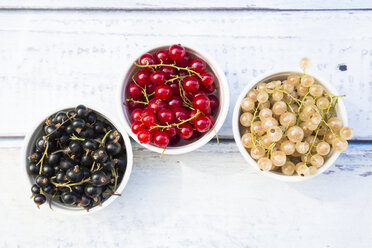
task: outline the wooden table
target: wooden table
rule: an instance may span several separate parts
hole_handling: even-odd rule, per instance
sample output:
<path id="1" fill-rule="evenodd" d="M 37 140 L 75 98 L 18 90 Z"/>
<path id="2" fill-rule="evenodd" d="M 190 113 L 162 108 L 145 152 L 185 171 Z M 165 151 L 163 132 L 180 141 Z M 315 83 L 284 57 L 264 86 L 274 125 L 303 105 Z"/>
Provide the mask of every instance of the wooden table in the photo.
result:
<path id="1" fill-rule="evenodd" d="M 293 1 L 287 0 L 215 1 L 153 1 L 43 0 L 1 0 L 0 5 L 0 156 L 0 205 L 0 247 L 243 247 L 372 247 L 372 179 L 372 3 L 367 0 Z M 73 217 L 56 214 L 50 211 L 37 211 L 29 198 L 30 193 L 20 176 L 20 150 L 24 134 L 39 117 L 59 106 L 74 105 L 78 103 L 94 104 L 114 113 L 116 86 L 129 59 L 148 47 L 161 43 L 170 44 L 174 42 L 192 44 L 209 52 L 224 70 L 230 86 L 231 95 L 230 112 L 220 134 L 222 141 L 218 146 L 214 140 L 192 154 L 160 157 L 134 143 L 134 170 L 123 196 L 106 209 L 91 216 Z M 257 174 L 242 158 L 232 138 L 231 114 L 236 98 L 245 85 L 263 72 L 284 67 L 298 67 L 299 60 L 306 55 L 312 62 L 312 70 L 333 84 L 340 93 L 348 95 L 345 100 L 350 125 L 354 128 L 355 136 L 348 149 L 327 172 L 314 179 L 300 183 L 283 183 Z"/>

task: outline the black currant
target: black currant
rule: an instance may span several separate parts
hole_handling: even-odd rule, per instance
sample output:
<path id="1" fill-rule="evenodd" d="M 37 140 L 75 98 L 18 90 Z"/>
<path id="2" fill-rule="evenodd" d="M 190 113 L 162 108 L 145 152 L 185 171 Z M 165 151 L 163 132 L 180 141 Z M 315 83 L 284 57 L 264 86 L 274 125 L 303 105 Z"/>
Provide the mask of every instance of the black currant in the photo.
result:
<path id="1" fill-rule="evenodd" d="M 69 151 L 73 154 L 77 154 L 81 152 L 82 150 L 82 148 L 80 142 L 76 140 L 72 140 L 69 145 L 68 147 L 68 151 Z"/>
<path id="2" fill-rule="evenodd" d="M 106 131 L 106 130 L 102 122 L 98 121 L 94 124 L 93 128 L 96 133 L 105 133 Z"/>
<path id="3" fill-rule="evenodd" d="M 57 154 L 50 154 L 48 157 L 47 161 L 49 165 L 54 165 L 58 164 L 61 157 L 60 153 L 55 153 Z"/>
<path id="4" fill-rule="evenodd" d="M 80 185 L 76 185 L 71 187 L 73 191 L 74 192 L 79 195 L 82 195 L 84 192 L 84 186 Z"/>
<path id="5" fill-rule="evenodd" d="M 116 142 L 120 140 L 121 138 L 121 137 L 120 133 L 116 130 L 112 131 L 108 136 L 107 139 L 110 141 L 116 141 Z"/>
<path id="6" fill-rule="evenodd" d="M 41 174 L 37 176 L 36 175 L 35 182 L 38 186 L 42 188 L 43 187 L 49 184 L 49 180 L 48 177 L 44 176 L 46 175 Z"/>
<path id="7" fill-rule="evenodd" d="M 50 141 L 45 141 L 43 137 L 39 137 L 36 142 L 36 147 L 37 151 L 44 151 L 48 143 L 48 149 L 52 149 L 53 148 L 52 146 L 52 142 Z"/>
<path id="8" fill-rule="evenodd" d="M 96 162 L 101 163 L 105 162 L 106 160 L 107 162 L 108 156 L 104 148 L 100 148 L 96 150 L 93 154 L 93 158 Z"/>
<path id="9" fill-rule="evenodd" d="M 85 167 L 81 168 L 81 169 L 83 172 L 83 178 L 88 178 L 90 175 L 90 169 L 89 169 Z"/>
<path id="10" fill-rule="evenodd" d="M 42 167 L 42 174 L 48 177 L 50 177 L 54 175 L 54 171 L 55 172 L 53 167 L 48 164 L 44 164 Z"/>
<path id="11" fill-rule="evenodd" d="M 66 133 L 71 135 L 72 134 L 76 131 L 75 130 L 73 126 L 71 125 L 73 124 L 69 125 L 68 125 L 65 130 L 66 130 Z"/>
<path id="12" fill-rule="evenodd" d="M 44 126 L 44 130 L 45 134 L 51 138 L 57 138 L 61 136 L 62 134 L 61 129 L 57 129 L 54 124 L 52 124 Z"/>
<path id="13" fill-rule="evenodd" d="M 69 118 L 77 114 L 76 111 L 72 110 L 73 111 L 68 111 L 66 114 L 68 117 Z"/>
<path id="14" fill-rule="evenodd" d="M 31 192 L 34 194 L 39 194 L 40 192 L 40 187 L 38 185 L 34 184 L 31 188 Z"/>
<path id="15" fill-rule="evenodd" d="M 98 143 L 93 140 L 87 140 L 83 142 L 83 147 L 87 152 L 95 150 L 98 148 Z"/>
<path id="16" fill-rule="evenodd" d="M 121 172 L 125 172 L 126 168 L 126 160 L 118 158 L 117 158 L 113 159 L 113 160 L 116 166 Z"/>
<path id="17" fill-rule="evenodd" d="M 50 194 L 54 193 L 56 189 L 54 185 L 53 184 L 50 184 L 46 185 L 44 188 L 43 186 L 43 191 L 48 194 Z"/>
<path id="18" fill-rule="evenodd" d="M 69 205 L 73 205 L 77 203 L 78 202 L 78 198 L 76 194 L 77 193 L 71 192 L 64 192 L 61 196 L 61 201 L 64 203 Z"/>
<path id="19" fill-rule="evenodd" d="M 86 207 L 90 205 L 91 201 L 91 199 L 85 195 L 82 195 L 81 199 L 80 200 L 77 205 L 77 206 L 82 207 Z"/>
<path id="20" fill-rule="evenodd" d="M 113 168 L 114 170 L 115 168 L 115 164 L 113 160 L 109 159 L 107 161 L 102 164 L 103 170 L 108 171 L 106 172 L 111 172 Z"/>
<path id="21" fill-rule="evenodd" d="M 89 113 L 86 119 L 88 123 L 93 124 L 96 120 L 97 118 L 95 113 L 94 112 L 90 112 L 92 113 Z"/>
<path id="22" fill-rule="evenodd" d="M 39 153 L 35 152 L 31 154 L 28 158 L 28 159 L 30 162 L 34 162 L 36 163 L 40 160 L 42 156 L 41 153 Z"/>
<path id="23" fill-rule="evenodd" d="M 82 180 L 83 178 L 83 172 L 80 168 L 79 165 L 75 165 L 74 167 L 67 170 L 66 175 L 67 179 L 72 182 L 78 182 Z"/>
<path id="24" fill-rule="evenodd" d="M 36 163 L 30 163 L 28 166 L 28 170 L 31 175 L 37 175 L 39 174 L 39 170 L 40 170 L 39 166 L 36 166 Z"/>
<path id="25" fill-rule="evenodd" d="M 86 118 L 88 116 L 89 112 L 87 108 L 85 107 L 87 106 L 82 105 L 78 105 L 75 109 L 76 112 L 78 116 L 82 118 Z"/>
<path id="26" fill-rule="evenodd" d="M 66 112 L 60 112 L 56 114 L 56 117 L 55 117 L 58 123 L 62 123 L 66 121 L 68 119 L 68 115 L 67 117 Z"/>
<path id="27" fill-rule="evenodd" d="M 37 194 L 36 196 L 35 194 L 34 201 L 36 204 L 39 209 L 39 206 L 45 203 L 46 202 L 46 198 L 45 196 L 41 194 Z"/>
<path id="28" fill-rule="evenodd" d="M 71 168 L 73 167 L 73 163 L 69 160 L 62 160 L 61 162 L 60 160 L 59 166 L 62 170 L 66 171 Z"/>
<path id="29" fill-rule="evenodd" d="M 107 153 L 109 153 L 111 155 L 116 155 L 120 153 L 121 149 L 121 145 L 119 143 L 111 142 L 113 141 L 106 143 L 106 147 Z"/>
<path id="30" fill-rule="evenodd" d="M 69 136 L 67 134 L 63 134 L 60 138 L 59 141 L 61 145 L 65 145 L 68 144 L 68 143 L 70 140 Z"/>
<path id="31" fill-rule="evenodd" d="M 80 132 L 80 136 L 83 138 L 92 138 L 94 136 L 94 132 L 92 128 L 88 127 L 84 129 Z"/>
<path id="32" fill-rule="evenodd" d="M 86 154 L 82 156 L 80 162 L 81 165 L 86 166 L 91 166 L 93 163 L 93 158 L 89 155 Z"/>
<path id="33" fill-rule="evenodd" d="M 84 120 L 79 118 L 77 118 L 72 121 L 72 125 L 74 129 L 77 133 L 80 133 L 85 126 L 85 124 L 86 124 Z"/>
<path id="34" fill-rule="evenodd" d="M 56 173 L 56 179 L 55 177 L 56 182 L 61 183 L 63 183 L 67 181 L 67 177 L 66 179 L 65 174 L 63 171 L 60 171 Z"/>
<path id="35" fill-rule="evenodd" d="M 103 186 L 109 183 L 110 181 L 110 177 L 106 175 L 103 171 L 96 171 L 92 173 L 90 179 L 91 177 L 91 183 L 95 186 Z"/>
<path id="36" fill-rule="evenodd" d="M 86 195 L 92 198 L 99 196 L 102 192 L 102 188 L 100 187 L 95 186 L 91 184 L 90 184 L 86 186 L 85 185 L 85 190 L 84 190 Z"/>

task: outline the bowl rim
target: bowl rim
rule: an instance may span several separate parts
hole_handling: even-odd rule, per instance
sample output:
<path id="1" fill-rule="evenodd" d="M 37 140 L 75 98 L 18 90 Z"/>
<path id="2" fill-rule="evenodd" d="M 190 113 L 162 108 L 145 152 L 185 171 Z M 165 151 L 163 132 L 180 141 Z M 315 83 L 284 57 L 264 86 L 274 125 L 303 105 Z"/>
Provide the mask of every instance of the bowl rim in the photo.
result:
<path id="1" fill-rule="evenodd" d="M 54 111 L 51 111 L 44 115 L 40 115 L 40 118 L 31 125 L 24 139 L 22 147 L 20 161 L 21 159 L 21 174 L 23 175 L 25 186 L 31 187 L 33 184 L 33 180 L 27 171 L 28 160 L 27 159 L 28 153 L 30 149 L 31 143 L 36 135 L 36 133 L 46 118 L 60 111 L 69 109 L 73 109 L 77 106 L 65 105 L 54 107 Z M 133 155 L 132 146 L 128 135 L 117 120 L 111 116 L 111 113 L 105 113 L 105 111 L 99 107 L 94 106 L 94 107 L 89 104 L 84 104 L 85 106 L 98 114 L 103 117 L 113 125 L 121 134 L 123 138 L 124 143 L 126 150 L 126 156 L 127 163 L 126 170 L 124 174 L 123 178 L 116 191 L 117 193 L 121 194 L 126 186 L 129 180 L 132 171 L 133 163 Z M 52 201 L 51 204 L 53 208 L 53 213 L 58 213 L 70 215 L 86 215 L 90 214 L 95 213 L 109 206 L 112 202 L 118 198 L 117 196 L 112 196 L 103 202 L 101 206 L 97 206 L 92 208 L 87 211 L 83 208 L 76 208 L 64 206 L 61 204 Z M 46 208 L 40 208 L 40 210 L 44 210 Z M 51 211 L 48 206 L 47 210 Z M 47 196 L 47 202 L 49 199 Z M 44 116 L 43 120 L 41 118 Z"/>
<path id="2" fill-rule="evenodd" d="M 237 99 L 234 108 L 232 118 L 233 135 L 235 142 L 238 147 L 240 152 L 250 166 L 252 166 L 255 170 L 264 175 L 278 180 L 289 182 L 294 182 L 305 181 L 313 178 L 321 174 L 325 171 L 334 163 L 341 153 L 342 152 L 334 151 L 331 155 L 326 161 L 322 167 L 318 169 L 316 174 L 311 176 L 302 177 L 298 175 L 288 176 L 273 172 L 269 171 L 264 171 L 260 170 L 258 166 L 256 161 L 252 159 L 248 152 L 241 142 L 240 129 L 239 115 L 240 111 L 240 104 L 241 102 L 248 92 L 250 90 L 257 84 L 276 74 L 293 73 L 303 74 L 303 71 L 293 68 L 282 68 L 280 69 L 271 70 L 260 75 L 255 78 L 249 83 L 246 85 Z M 329 82 L 310 70 L 306 70 L 306 74 L 313 76 L 321 85 L 325 87 L 326 91 L 334 95 L 338 95 L 336 90 Z M 348 125 L 347 113 L 342 99 L 339 97 L 336 111 L 338 116 L 342 121 L 344 126 Z"/>
<path id="3" fill-rule="evenodd" d="M 188 51 L 190 51 L 196 54 L 208 64 L 212 69 L 219 83 L 220 99 L 220 110 L 215 122 L 214 132 L 212 128 L 208 133 L 204 134 L 201 138 L 191 143 L 177 147 L 168 147 L 167 149 L 161 148 L 151 144 L 141 144 L 131 129 L 131 126 L 126 119 L 125 116 L 122 105 L 122 95 L 128 82 L 124 81 L 127 75 L 130 71 L 135 60 L 136 62 L 140 55 L 153 50 L 159 50 L 172 45 L 173 44 L 167 44 L 161 43 L 154 46 L 149 46 L 141 51 L 136 51 L 136 54 L 131 57 L 124 68 L 123 73 L 118 81 L 116 101 L 117 109 L 119 120 L 132 139 L 142 146 L 154 152 L 175 155 L 188 153 L 201 147 L 210 141 L 222 127 L 226 119 L 229 110 L 230 98 L 229 88 L 226 77 L 223 71 L 214 59 L 206 52 L 187 43 L 182 43 L 182 46 Z M 172 43 L 176 45 L 181 43 Z"/>

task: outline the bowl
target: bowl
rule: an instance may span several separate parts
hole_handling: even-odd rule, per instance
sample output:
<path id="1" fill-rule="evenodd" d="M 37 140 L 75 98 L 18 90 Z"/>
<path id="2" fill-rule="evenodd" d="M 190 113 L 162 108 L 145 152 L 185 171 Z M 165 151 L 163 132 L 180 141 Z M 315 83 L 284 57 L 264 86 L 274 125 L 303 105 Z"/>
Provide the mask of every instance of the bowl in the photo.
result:
<path id="1" fill-rule="evenodd" d="M 29 162 L 27 158 L 32 152 L 36 140 L 40 135 L 45 119 L 54 114 L 60 111 L 66 111 L 73 110 L 75 107 L 63 107 L 57 109 L 54 111 L 45 115 L 43 119 L 41 119 L 35 123 L 26 135 L 25 138 L 21 154 L 21 172 L 25 179 L 26 184 L 29 190 L 34 183 L 34 178 L 28 173 L 27 166 Z M 97 111 L 96 108 L 90 108 L 88 105 L 87 107 L 95 112 L 98 118 L 104 119 L 111 123 L 116 129 L 120 132 L 123 139 L 126 151 L 126 157 L 127 163 L 125 172 L 121 181 L 117 188 L 116 193 L 121 194 L 125 187 L 129 179 L 131 173 L 133 161 L 133 156 L 131 143 L 129 137 L 118 121 L 114 118 L 106 114 L 102 111 Z M 87 211 L 81 207 L 76 207 L 68 206 L 62 203 L 55 201 L 51 201 L 51 206 L 54 212 L 72 215 L 81 215 L 90 214 L 96 212 L 105 208 L 113 202 L 119 196 L 112 196 L 103 201 L 101 206 L 96 206 L 91 208 Z M 47 202 L 40 207 L 41 210 L 46 210 L 51 211 L 48 206 L 49 200 L 47 196 Z M 34 202 L 30 200 L 31 204 L 35 206 Z"/>
<path id="2" fill-rule="evenodd" d="M 303 71 L 289 69 L 279 70 L 269 72 L 262 75 L 256 78 L 249 83 L 244 89 L 238 98 L 235 105 L 233 112 L 232 122 L 234 138 L 240 152 L 248 163 L 250 165 L 256 170 L 260 173 L 273 178 L 283 181 L 290 182 L 294 182 L 307 180 L 316 176 L 322 173 L 328 169 L 336 160 L 341 153 L 332 149 L 325 161 L 324 165 L 318 169 L 316 174 L 312 176 L 308 176 L 304 177 L 297 175 L 290 176 L 284 175 L 278 172 L 272 171 L 262 171 L 258 166 L 257 162 L 253 159 L 251 157 L 249 153 L 243 145 L 241 141 L 240 127 L 240 123 L 239 119 L 242 112 L 240 106 L 240 105 L 246 94 L 260 82 L 267 82 L 275 80 L 282 80 L 286 79 L 289 74 L 294 73 L 299 74 L 303 74 Z M 338 118 L 342 120 L 344 126 L 348 126 L 347 114 L 346 109 L 341 98 L 339 98 L 338 103 L 336 107 L 336 114 Z M 310 72 L 305 74 L 313 76 L 316 81 L 324 87 L 327 92 L 333 95 L 338 95 L 336 91 L 327 81 L 316 75 Z"/>
<path id="3" fill-rule="evenodd" d="M 215 124 L 212 129 L 205 133 L 198 139 L 190 142 L 186 141 L 176 146 L 168 146 L 165 150 L 152 144 L 141 144 L 138 140 L 136 135 L 132 132 L 131 125 L 132 122 L 130 112 L 123 104 L 125 101 L 125 96 L 127 84 L 129 83 L 133 74 L 138 69 L 134 64 L 142 54 L 162 50 L 168 50 L 170 45 L 162 45 L 147 49 L 140 53 L 135 57 L 131 59 L 129 64 L 126 68 L 124 76 L 121 79 L 118 89 L 117 102 L 120 121 L 129 135 L 138 143 L 142 146 L 150 150 L 158 153 L 173 154 L 182 154 L 187 153 L 199 148 L 211 140 L 221 128 L 226 118 L 229 107 L 229 90 L 227 81 L 224 73 L 217 64 L 215 60 L 210 57 L 207 53 L 201 50 L 182 44 L 186 51 L 192 55 L 200 58 L 206 62 L 207 66 L 207 71 L 211 71 L 214 75 L 217 92 L 217 96 L 220 102 L 219 107 L 216 113 Z"/>

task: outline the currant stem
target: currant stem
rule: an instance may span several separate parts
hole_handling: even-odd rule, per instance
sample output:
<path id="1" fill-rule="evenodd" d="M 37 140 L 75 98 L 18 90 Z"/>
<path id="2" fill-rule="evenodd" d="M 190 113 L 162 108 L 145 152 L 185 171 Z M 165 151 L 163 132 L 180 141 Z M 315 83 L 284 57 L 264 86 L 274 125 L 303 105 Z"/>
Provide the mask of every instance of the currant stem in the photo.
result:
<path id="1" fill-rule="evenodd" d="M 49 145 L 48 145 L 49 143 L 48 142 L 49 138 L 47 136 L 43 136 L 43 139 L 46 143 L 46 147 L 41 159 L 39 161 L 36 165 L 36 166 L 40 164 L 39 174 L 41 174 L 42 173 L 43 161 L 45 157 L 46 155 L 47 157 L 47 153 Z"/>
<path id="2" fill-rule="evenodd" d="M 192 70 L 187 67 L 181 67 L 177 66 L 174 64 L 162 64 L 164 63 L 159 64 L 149 65 L 150 64 L 144 65 L 140 65 L 136 62 L 134 62 L 134 65 L 140 68 L 155 68 L 163 66 L 168 67 L 172 67 L 179 70 L 184 70 L 189 71 L 187 72 L 197 75 L 200 79 L 201 77 L 202 76 L 198 73 Z"/>
<path id="3" fill-rule="evenodd" d="M 113 130 L 109 130 L 104 136 L 100 144 L 100 146 L 103 146 L 105 143 L 105 141 L 107 137 L 111 132 Z"/>
<path id="4" fill-rule="evenodd" d="M 180 124 L 181 125 L 190 121 L 198 116 L 201 112 L 200 110 L 197 110 L 196 114 L 188 119 L 182 121 L 178 123 L 175 123 L 167 125 L 168 126 L 157 125 L 151 128 L 166 128 L 174 126 L 176 126 L 178 129 Z"/>

